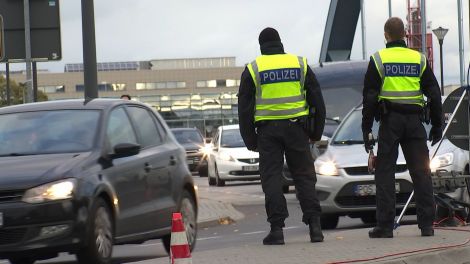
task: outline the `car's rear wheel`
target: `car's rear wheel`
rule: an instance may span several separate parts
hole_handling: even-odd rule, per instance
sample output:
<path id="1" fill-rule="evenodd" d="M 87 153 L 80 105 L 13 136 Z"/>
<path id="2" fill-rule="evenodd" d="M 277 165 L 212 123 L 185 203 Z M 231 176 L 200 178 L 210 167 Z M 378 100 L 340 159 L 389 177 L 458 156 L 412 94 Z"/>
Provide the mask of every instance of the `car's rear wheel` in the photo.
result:
<path id="1" fill-rule="evenodd" d="M 87 264 L 91 263 L 98 264 L 108 264 L 111 262 L 113 245 L 114 243 L 114 224 L 110 209 L 106 202 L 102 199 L 98 199 L 93 206 L 90 216 L 89 228 L 87 229 L 91 232 L 87 235 L 87 247 L 80 249 L 77 254 L 77 258 L 79 263 Z"/>
<path id="2" fill-rule="evenodd" d="M 197 212 L 196 203 L 192 195 L 188 191 L 184 191 L 179 208 L 179 212 L 181 212 L 188 242 L 191 251 L 193 251 L 196 243 L 197 233 Z M 162 238 L 162 240 L 164 247 L 168 254 L 170 254 L 171 242 L 171 235 L 167 235 Z"/>
<path id="3" fill-rule="evenodd" d="M 36 261 L 34 259 L 26 258 L 10 258 L 9 260 L 11 264 L 32 264 Z"/>
<path id="4" fill-rule="evenodd" d="M 337 226 L 339 221 L 339 217 L 338 215 L 330 214 L 325 214 L 321 216 L 321 225 L 322 229 L 335 229 Z"/>
<path id="5" fill-rule="evenodd" d="M 220 179 L 220 177 L 218 171 L 217 165 L 215 163 L 215 174 L 216 182 L 216 186 L 223 187 L 221 186 L 225 186 L 225 181 Z"/>

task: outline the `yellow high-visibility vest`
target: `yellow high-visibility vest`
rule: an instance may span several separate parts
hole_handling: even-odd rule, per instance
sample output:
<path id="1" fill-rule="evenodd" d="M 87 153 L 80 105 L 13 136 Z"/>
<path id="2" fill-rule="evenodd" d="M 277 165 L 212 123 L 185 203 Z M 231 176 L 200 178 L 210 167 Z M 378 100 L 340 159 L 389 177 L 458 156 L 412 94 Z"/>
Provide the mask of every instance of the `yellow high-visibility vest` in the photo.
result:
<path id="1" fill-rule="evenodd" d="M 384 100 L 388 100 L 391 102 L 402 104 L 416 104 L 422 106 L 424 105 L 424 101 L 423 94 L 420 88 L 420 79 L 426 67 L 426 57 L 421 53 L 411 49 L 402 47 L 394 47 L 380 50 L 372 56 L 373 60 L 382 80 L 382 85 L 379 97 L 379 101 Z"/>
<path id="2" fill-rule="evenodd" d="M 307 62 L 305 58 L 296 56 L 291 54 L 276 54 L 274 55 L 263 55 L 258 57 L 251 63 L 247 66 L 254 82 L 256 87 L 256 98 L 255 121 L 289 119 L 308 115 L 308 105 L 306 101 L 306 95 L 304 87 L 305 79 L 307 71 Z"/>

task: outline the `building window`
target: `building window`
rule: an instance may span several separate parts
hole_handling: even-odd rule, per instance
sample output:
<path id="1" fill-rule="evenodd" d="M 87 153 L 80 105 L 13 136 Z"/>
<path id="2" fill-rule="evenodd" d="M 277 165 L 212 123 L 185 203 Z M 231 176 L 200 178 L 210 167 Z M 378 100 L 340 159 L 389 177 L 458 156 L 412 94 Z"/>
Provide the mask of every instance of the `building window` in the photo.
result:
<path id="1" fill-rule="evenodd" d="M 230 79 L 224 80 L 219 79 L 217 80 L 211 80 L 201 81 L 197 81 L 196 86 L 198 88 L 208 88 L 227 87 L 234 87 L 239 86 L 240 82 L 239 80 L 234 80 Z"/>
<path id="2" fill-rule="evenodd" d="M 126 84 L 112 83 L 101 83 L 103 84 L 98 84 L 98 91 L 104 92 L 117 91 L 122 91 L 126 90 Z M 85 88 L 83 84 L 78 84 L 80 85 L 76 85 L 76 92 L 84 92 Z"/>
<path id="3" fill-rule="evenodd" d="M 54 85 L 50 85 L 46 86 L 39 86 L 38 89 L 39 90 L 45 93 L 64 93 L 65 91 L 65 85 L 53 86 Z"/>
<path id="4" fill-rule="evenodd" d="M 166 89 L 181 88 L 185 88 L 186 86 L 186 82 L 170 81 L 166 82 L 156 82 L 140 83 L 136 83 L 136 89 L 139 90 L 143 90 L 162 89 Z"/>

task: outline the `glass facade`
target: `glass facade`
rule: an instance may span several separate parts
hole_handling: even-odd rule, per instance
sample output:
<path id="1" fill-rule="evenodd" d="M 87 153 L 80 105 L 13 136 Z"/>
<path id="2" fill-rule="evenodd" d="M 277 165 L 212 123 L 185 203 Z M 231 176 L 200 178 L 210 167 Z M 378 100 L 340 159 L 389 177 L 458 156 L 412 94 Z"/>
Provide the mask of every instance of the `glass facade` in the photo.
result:
<path id="1" fill-rule="evenodd" d="M 125 91 L 126 89 L 126 84 L 118 83 L 101 83 L 103 84 L 98 84 L 98 91 L 106 92 L 113 91 Z M 85 88 L 83 84 L 78 84 L 80 85 L 76 85 L 76 92 L 84 92 Z"/>
<path id="2" fill-rule="evenodd" d="M 224 79 L 222 80 L 201 80 L 196 82 L 196 87 L 199 88 L 208 88 L 227 87 L 238 87 L 240 84 L 240 80 L 228 79 Z"/>
<path id="3" fill-rule="evenodd" d="M 149 104 L 159 111 L 162 116 L 170 127 L 198 127 L 205 137 L 211 137 L 217 127 L 221 125 L 238 124 L 238 99 L 235 92 L 229 92 L 227 93 L 196 94 L 178 95 L 164 95 L 138 96 L 137 99 L 142 102 Z"/>
<path id="4" fill-rule="evenodd" d="M 167 82 L 150 82 L 140 83 L 136 83 L 136 90 L 144 90 L 163 89 L 184 88 L 186 88 L 186 82 L 182 81 L 169 81 Z"/>
<path id="5" fill-rule="evenodd" d="M 45 93 L 64 93 L 65 91 L 65 85 L 48 85 L 46 86 L 40 86 L 39 85 L 38 90 L 41 91 Z"/>

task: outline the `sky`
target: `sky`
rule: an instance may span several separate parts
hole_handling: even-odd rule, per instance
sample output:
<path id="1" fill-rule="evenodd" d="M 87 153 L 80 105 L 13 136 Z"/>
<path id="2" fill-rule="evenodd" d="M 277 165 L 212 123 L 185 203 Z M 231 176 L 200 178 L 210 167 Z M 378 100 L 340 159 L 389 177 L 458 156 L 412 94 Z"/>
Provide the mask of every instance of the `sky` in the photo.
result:
<path id="1" fill-rule="evenodd" d="M 273 27 L 278 30 L 286 51 L 307 57 L 310 64 L 318 63 L 325 24 L 330 3 L 330 0 L 231 0 L 95 0 L 95 17 L 97 58 L 97 62 L 127 61 L 161 59 L 236 56 L 237 66 L 242 66 L 259 55 L 258 34 L 264 27 Z M 445 84 L 459 84 L 459 56 L 457 6 L 457 0 L 427 0 L 427 21 L 432 23 L 431 29 L 441 26 L 450 29 L 444 40 L 443 51 Z M 62 72 L 66 63 L 82 63 L 83 57 L 81 18 L 81 0 L 61 0 L 60 4 L 62 44 L 62 61 L 56 62 L 38 63 L 38 69 L 47 69 L 53 72 Z M 384 46 L 383 25 L 388 17 L 388 0 L 365 0 L 366 44 L 368 56 Z M 466 66 L 469 61 L 469 16 L 468 1 L 463 1 L 465 57 Z M 362 60 L 361 26 L 359 20 L 351 56 L 351 60 Z M 407 0 L 392 0 L 392 15 L 406 20 Z M 436 76 L 440 81 L 439 66 L 439 46 L 437 40 L 434 36 L 434 67 Z M 23 64 L 15 64 L 10 68 L 14 70 L 25 68 Z M 0 65 L 0 70 L 4 70 L 4 65 Z"/>

